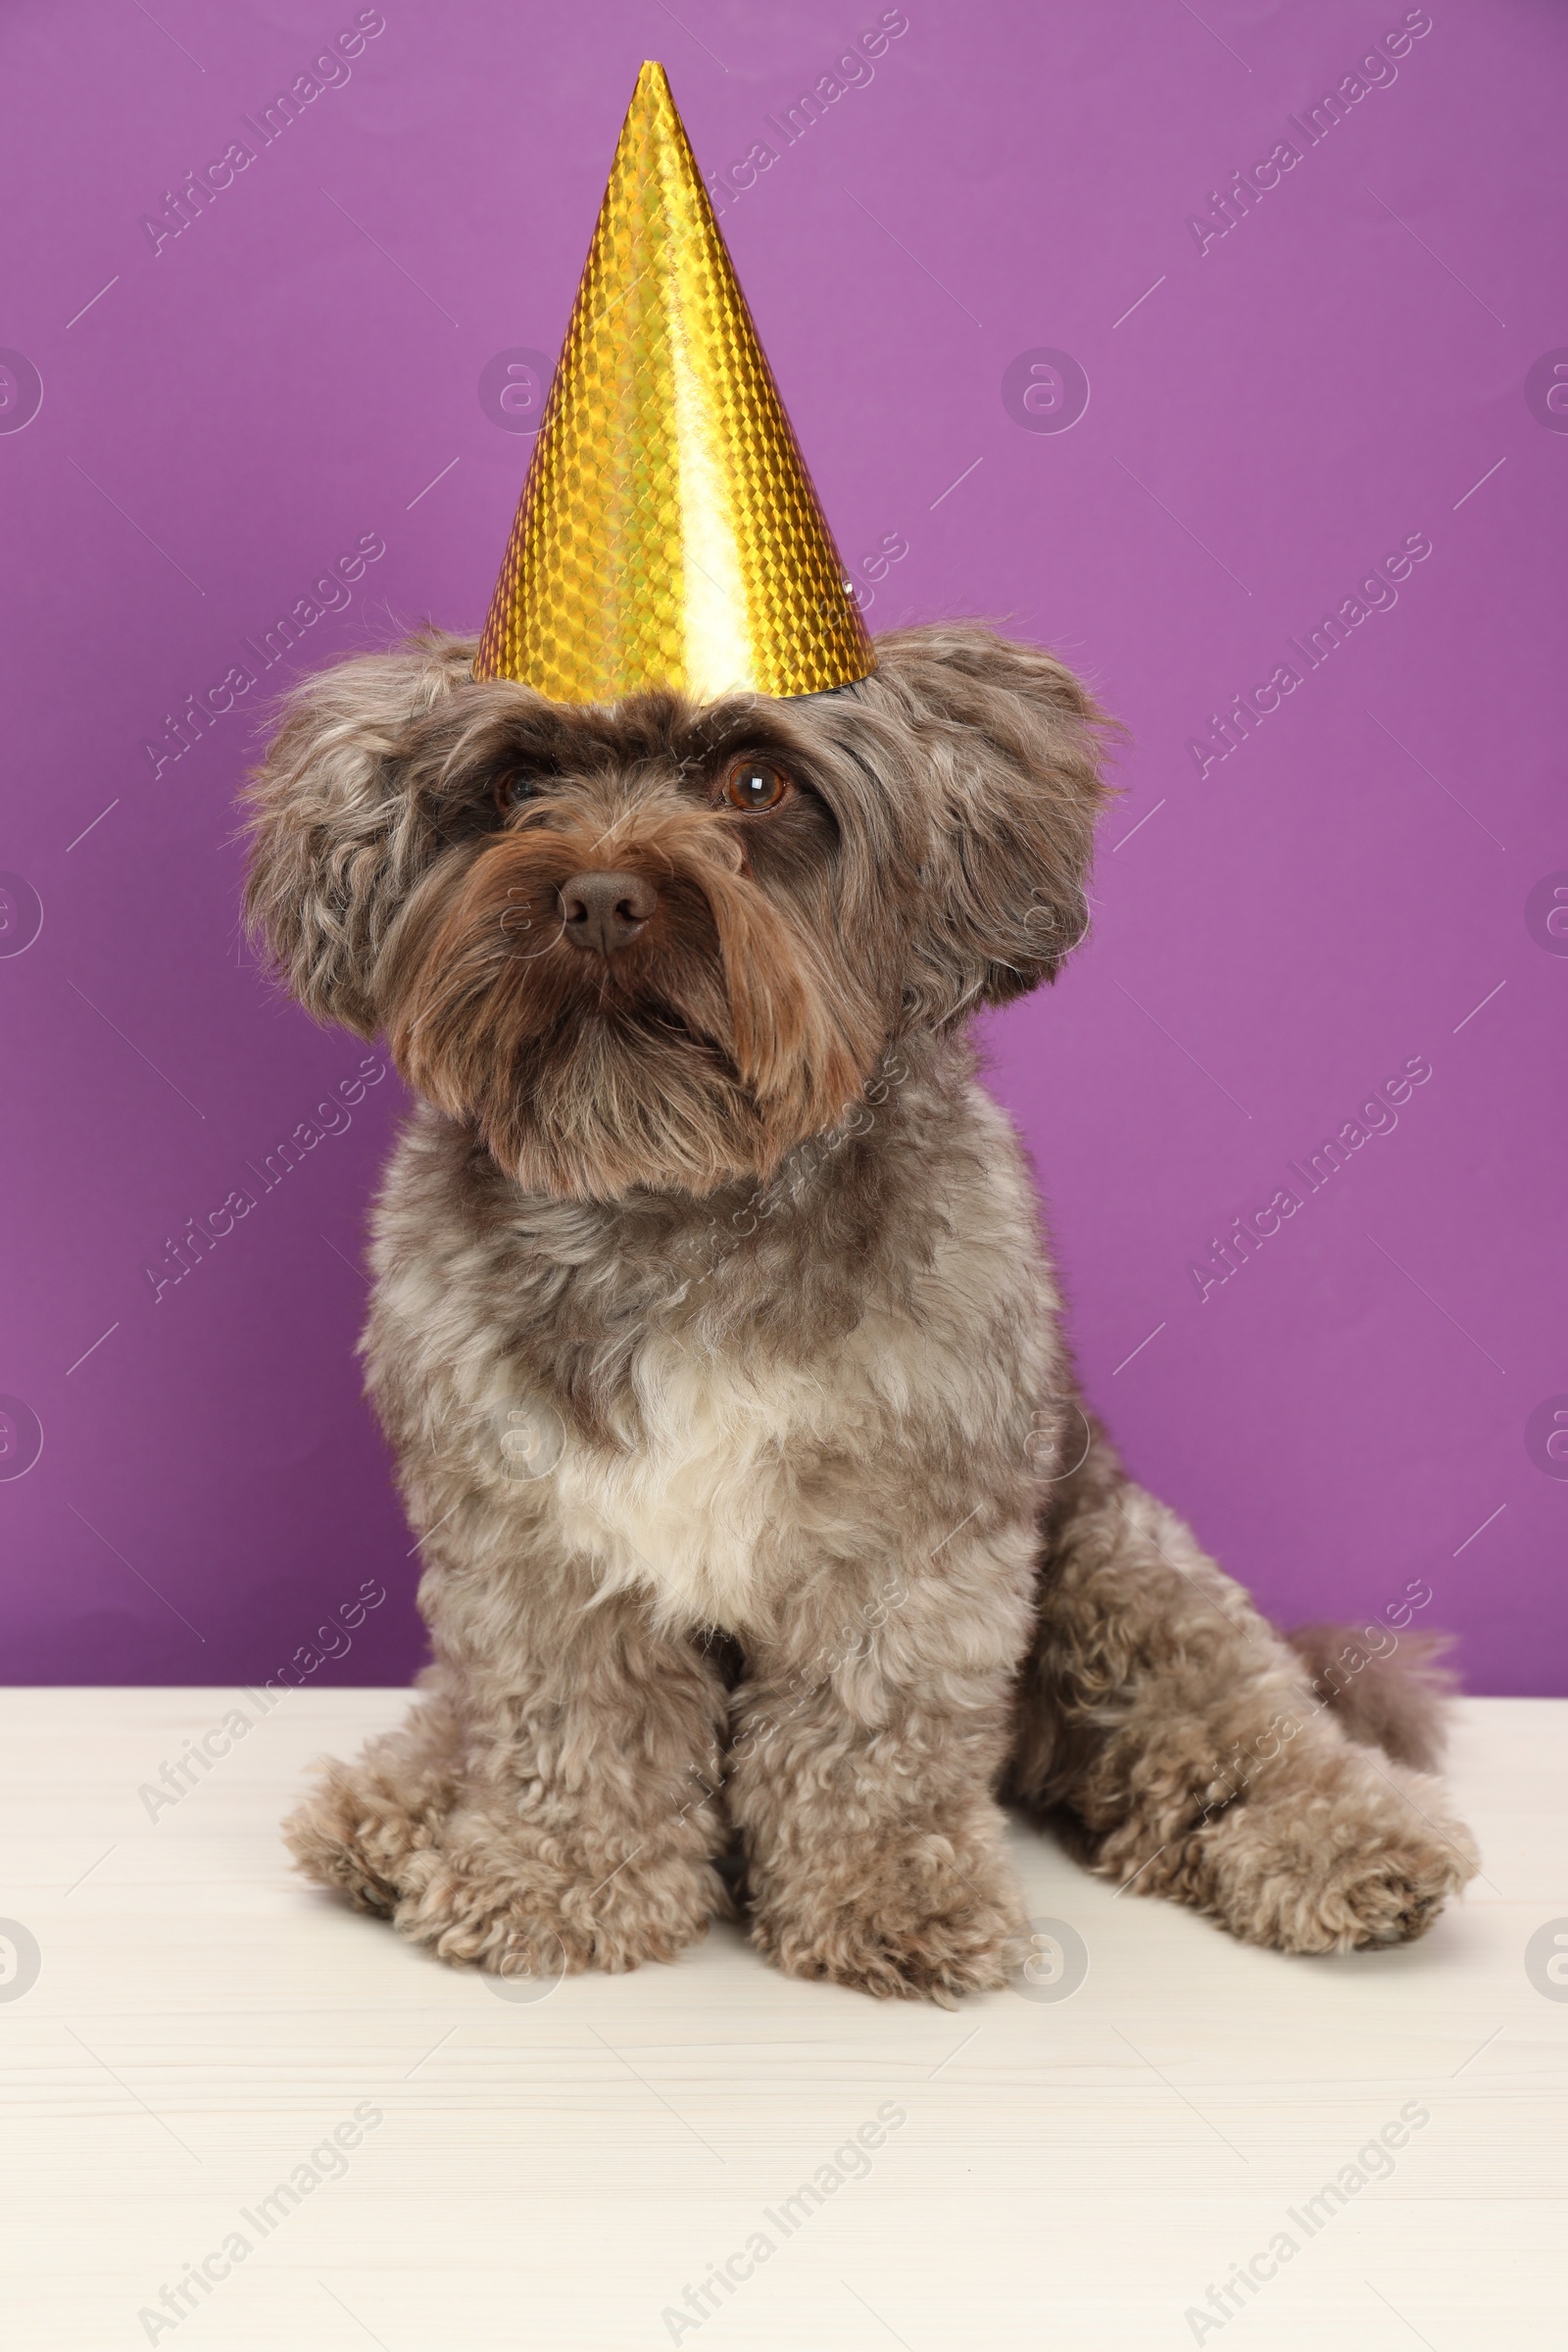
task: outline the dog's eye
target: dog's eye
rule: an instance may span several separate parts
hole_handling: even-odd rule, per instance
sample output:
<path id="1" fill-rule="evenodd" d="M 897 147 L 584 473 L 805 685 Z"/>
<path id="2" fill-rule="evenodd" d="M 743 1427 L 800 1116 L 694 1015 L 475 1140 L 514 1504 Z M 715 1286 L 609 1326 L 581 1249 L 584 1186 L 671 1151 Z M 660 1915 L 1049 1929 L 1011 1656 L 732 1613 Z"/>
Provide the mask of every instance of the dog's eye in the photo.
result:
<path id="1" fill-rule="evenodd" d="M 538 777 L 530 771 L 519 769 L 503 773 L 497 780 L 494 789 L 495 804 L 504 815 L 535 797 L 538 789 Z"/>
<path id="2" fill-rule="evenodd" d="M 723 796 L 729 806 L 738 809 L 758 811 L 773 808 L 785 798 L 789 788 L 789 779 L 783 770 L 766 762 L 744 759 L 733 762 L 726 772 L 723 783 Z"/>

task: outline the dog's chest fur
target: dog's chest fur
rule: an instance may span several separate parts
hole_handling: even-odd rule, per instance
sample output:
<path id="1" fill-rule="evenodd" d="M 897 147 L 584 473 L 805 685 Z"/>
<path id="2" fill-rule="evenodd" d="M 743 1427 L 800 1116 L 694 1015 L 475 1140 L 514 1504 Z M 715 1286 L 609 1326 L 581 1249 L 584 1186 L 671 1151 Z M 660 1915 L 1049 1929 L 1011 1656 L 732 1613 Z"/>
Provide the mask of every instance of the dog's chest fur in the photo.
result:
<path id="1" fill-rule="evenodd" d="M 744 1630 L 771 1616 L 796 1577 L 841 1560 L 861 1563 L 876 1531 L 920 1530 L 927 1489 L 933 1525 L 952 1512 L 953 1463 L 1016 1465 L 1033 1415 L 1056 1375 L 1054 1297 L 1040 1252 L 1035 1202 L 1009 1128 L 961 1068 L 907 1081 L 900 1100 L 836 1148 L 809 1147 L 761 1197 L 742 1187 L 702 1200 L 654 1194 L 611 1205 L 524 1200 L 461 1132 L 421 1112 L 398 1148 L 378 1210 L 375 1257 L 379 1281 L 367 1341 L 371 1381 L 416 1524 L 430 1525 L 477 1490 L 499 1520 L 496 1543 L 584 1560 L 601 1589 L 639 1588 L 668 1624 Z"/>
<path id="2" fill-rule="evenodd" d="M 741 1630 L 756 1617 L 768 1565 L 770 1531 L 799 1522 L 797 1465 L 853 1441 L 885 1367 L 875 1366 L 865 1346 L 816 1371 L 776 1362 L 750 1368 L 736 1348 L 711 1348 L 662 1328 L 638 1345 L 629 1367 L 637 1432 L 631 1445 L 608 1444 L 569 1428 L 555 1474 L 555 1504 L 563 1534 L 596 1560 L 607 1585 L 645 1585 L 664 1614 L 683 1622 Z"/>

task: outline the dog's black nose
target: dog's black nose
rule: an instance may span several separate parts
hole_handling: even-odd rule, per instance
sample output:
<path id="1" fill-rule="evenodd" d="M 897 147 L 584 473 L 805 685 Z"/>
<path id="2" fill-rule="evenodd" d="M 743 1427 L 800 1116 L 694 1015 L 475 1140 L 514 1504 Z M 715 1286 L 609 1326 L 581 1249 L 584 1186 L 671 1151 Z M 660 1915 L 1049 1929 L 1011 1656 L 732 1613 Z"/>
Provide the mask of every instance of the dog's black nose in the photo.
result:
<path id="1" fill-rule="evenodd" d="M 627 945 L 639 935 L 658 907 L 659 895 L 655 885 L 643 876 L 626 872 L 594 872 L 575 875 L 561 888 L 559 896 L 565 938 L 575 947 L 610 955 Z"/>

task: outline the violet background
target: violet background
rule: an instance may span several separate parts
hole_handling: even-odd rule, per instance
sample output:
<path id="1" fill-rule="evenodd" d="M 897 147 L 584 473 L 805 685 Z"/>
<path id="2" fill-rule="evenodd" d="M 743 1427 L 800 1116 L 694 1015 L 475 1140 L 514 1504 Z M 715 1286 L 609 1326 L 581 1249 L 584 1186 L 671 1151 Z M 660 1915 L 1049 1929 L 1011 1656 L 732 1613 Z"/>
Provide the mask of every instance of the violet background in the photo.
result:
<path id="1" fill-rule="evenodd" d="M 1503 0 L 1433 0 L 1431 32 L 1232 232 L 1200 255 L 1186 219 L 1407 16 L 1398 0 L 907 2 L 908 31 L 723 214 L 726 236 L 846 558 L 858 570 L 891 534 L 909 549 L 872 587 L 871 625 L 979 612 L 1054 646 L 1132 730 L 1098 873 L 1096 934 L 1059 985 L 990 1022 L 994 1082 L 1038 1155 L 1087 1381 L 1131 1462 L 1281 1620 L 1378 1612 L 1421 1577 L 1474 1690 L 1563 1690 L 1565 1483 L 1527 1421 L 1568 1387 L 1560 1281 L 1560 1006 L 1568 966 L 1530 892 L 1568 862 L 1560 811 L 1564 433 L 1526 375 L 1568 338 L 1560 265 L 1568 35 L 1559 8 Z M 154 254 L 138 221 L 357 18 L 342 5 L 11 4 L 2 29 L 4 343 L 39 370 L 42 408 L 0 441 L 10 580 L 0 864 L 37 892 L 44 923 L 25 953 L 0 955 L 0 1389 L 38 1416 L 42 1455 L 0 1487 L 0 1674 L 19 1680 L 216 1682 L 271 1675 L 369 1576 L 390 1593 L 320 1681 L 399 1681 L 421 1655 L 410 1543 L 357 1377 L 364 1212 L 401 1107 L 391 1077 L 157 1303 L 143 1271 L 186 1219 L 216 1207 L 365 1054 L 272 995 L 238 941 L 234 792 L 252 748 L 260 688 L 156 777 L 144 746 L 366 532 L 387 552 L 295 652 L 310 666 L 431 616 L 465 629 L 481 621 L 531 444 L 481 410 L 478 378 L 499 352 L 558 349 L 637 64 L 662 56 L 704 166 L 727 168 L 881 11 L 841 0 L 557 8 L 385 0 L 385 30 L 193 225 Z M 1412 532 L 1433 555 L 1230 759 L 1200 779 L 1187 741 Z M 1202 1302 L 1186 1267 L 1410 1055 L 1433 1066 L 1398 1118 Z M 1073 355 L 1092 396 L 1070 431 L 1022 430 L 1001 398 L 1008 364 L 1041 346 Z"/>

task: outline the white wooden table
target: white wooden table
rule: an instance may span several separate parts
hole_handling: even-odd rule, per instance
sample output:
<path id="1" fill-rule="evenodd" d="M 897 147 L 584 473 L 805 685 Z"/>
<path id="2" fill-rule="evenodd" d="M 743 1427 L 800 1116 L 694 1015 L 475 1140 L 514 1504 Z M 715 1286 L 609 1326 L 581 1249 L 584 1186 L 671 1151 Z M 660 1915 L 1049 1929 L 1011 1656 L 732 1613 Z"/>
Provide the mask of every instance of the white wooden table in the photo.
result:
<path id="1" fill-rule="evenodd" d="M 782 1981 L 724 1928 L 672 1967 L 564 1982 L 542 1998 L 509 2002 L 295 1880 L 274 1828 L 314 1752 L 348 1752 L 405 1705 L 400 1692 L 296 1692 L 179 1801 L 150 1818 L 137 1789 L 235 1702 L 223 1690 L 0 1692 L 0 1914 L 25 1932 L 0 1947 L 6 2340 L 31 2352 L 110 2352 L 150 2343 L 271 2352 L 545 2352 L 689 2345 L 850 2352 L 1247 2345 L 1358 2352 L 1561 2351 L 1568 2243 L 1563 2156 L 1568 1995 L 1526 1945 L 1568 1907 L 1568 1701 L 1470 1701 L 1454 1744 L 1453 1779 L 1483 1846 L 1487 1879 L 1416 1947 L 1327 1962 L 1256 1953 L 1167 1903 L 1116 1896 L 1029 1831 L 1014 1836 L 1033 1913 L 1078 1931 L 1089 1975 L 1066 1999 L 994 1994 L 955 2014 Z M 1207 2296 L 1250 2262 L 1254 2284 L 1213 2306 Z M 1354 2165 L 1387 2126 L 1394 2149 Z"/>

